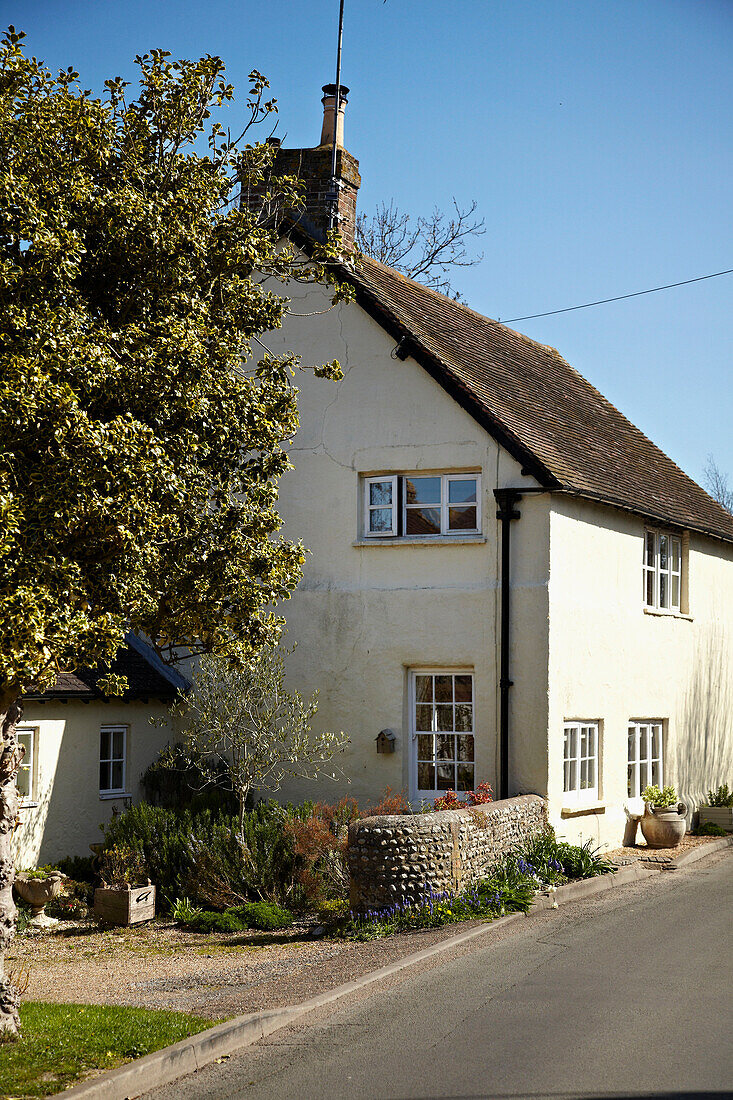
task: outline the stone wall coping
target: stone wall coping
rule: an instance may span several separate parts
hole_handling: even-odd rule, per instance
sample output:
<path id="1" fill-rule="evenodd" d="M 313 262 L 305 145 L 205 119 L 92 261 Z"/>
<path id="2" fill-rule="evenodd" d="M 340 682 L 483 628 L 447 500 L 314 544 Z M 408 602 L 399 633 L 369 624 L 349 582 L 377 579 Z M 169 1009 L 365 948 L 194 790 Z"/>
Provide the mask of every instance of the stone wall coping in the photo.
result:
<path id="1" fill-rule="evenodd" d="M 455 809 L 424 813 L 383 815 L 361 818 L 350 825 L 350 830 L 358 831 L 362 829 L 393 828 L 400 825 L 415 826 L 433 826 L 467 821 L 477 811 L 488 815 L 531 803 L 543 804 L 546 800 L 534 792 L 473 806 L 465 806 Z"/>

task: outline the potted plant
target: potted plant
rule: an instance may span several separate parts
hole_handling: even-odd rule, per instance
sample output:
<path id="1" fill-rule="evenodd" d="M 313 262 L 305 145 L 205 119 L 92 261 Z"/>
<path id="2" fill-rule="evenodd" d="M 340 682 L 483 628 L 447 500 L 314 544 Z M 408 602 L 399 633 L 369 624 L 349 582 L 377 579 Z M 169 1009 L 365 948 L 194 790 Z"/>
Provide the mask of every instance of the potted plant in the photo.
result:
<path id="1" fill-rule="evenodd" d="M 110 924 L 126 926 L 153 919 L 155 915 L 155 887 L 145 873 L 143 859 L 139 853 L 131 849 L 116 846 L 101 853 L 100 872 L 102 883 L 94 892 L 94 913 L 102 920 Z"/>
<path id="2" fill-rule="evenodd" d="M 729 832 L 733 832 L 733 793 L 727 783 L 719 786 L 716 791 L 710 790 L 708 794 L 708 802 L 699 806 L 699 825 L 708 823 L 716 824 Z"/>
<path id="3" fill-rule="evenodd" d="M 645 812 L 640 821 L 642 833 L 649 848 L 670 848 L 678 846 L 686 831 L 686 805 L 679 801 L 674 786 L 666 786 L 661 790 L 658 785 L 650 785 L 643 790 L 641 796 L 645 804 Z"/>
<path id="4" fill-rule="evenodd" d="M 21 899 L 31 906 L 31 917 L 29 922 L 31 926 L 39 928 L 49 928 L 59 923 L 57 919 L 46 915 L 45 910 L 46 905 L 59 894 L 66 876 L 56 869 L 49 871 L 34 870 L 16 873 L 14 886 L 17 893 Z"/>

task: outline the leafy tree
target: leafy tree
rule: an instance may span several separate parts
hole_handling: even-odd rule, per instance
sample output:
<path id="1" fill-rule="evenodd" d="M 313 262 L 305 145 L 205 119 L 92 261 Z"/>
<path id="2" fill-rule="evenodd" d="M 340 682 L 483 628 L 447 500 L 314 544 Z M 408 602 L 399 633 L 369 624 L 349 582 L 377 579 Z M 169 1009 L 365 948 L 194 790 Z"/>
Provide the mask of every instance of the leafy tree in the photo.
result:
<path id="1" fill-rule="evenodd" d="M 451 281 L 452 268 L 475 266 L 483 256 L 470 257 L 466 249 L 466 238 L 483 235 L 485 231 L 484 220 L 475 217 L 477 207 L 475 202 L 462 209 L 453 198 L 454 213 L 447 214 L 436 207 L 429 217 L 418 216 L 415 220 L 410 214 L 401 211 L 392 199 L 388 204 L 383 202 L 371 216 L 361 214 L 357 216 L 357 245 L 363 252 L 425 285 L 459 300 L 461 296 L 453 287 Z"/>
<path id="2" fill-rule="evenodd" d="M 733 514 L 733 487 L 729 483 L 727 475 L 718 466 L 711 453 L 707 458 L 704 470 L 704 483 L 709 494 L 729 512 Z"/>
<path id="3" fill-rule="evenodd" d="M 206 780 L 220 782 L 223 773 L 238 802 L 240 843 L 244 843 L 245 806 L 250 793 L 277 793 L 286 778 L 313 779 L 326 772 L 334 757 L 349 741 L 344 733 L 313 733 L 312 721 L 317 711 L 317 692 L 306 701 L 299 692 L 288 692 L 285 688 L 284 655 L 280 647 L 265 646 L 253 653 L 243 665 L 215 655 L 203 656 L 194 675 L 191 690 L 173 707 L 173 714 L 182 719 L 182 738 L 184 751 Z"/>
<path id="4" fill-rule="evenodd" d="M 272 290 L 272 280 L 327 280 L 335 248 L 332 242 L 306 266 L 291 247 L 279 248 L 269 210 L 278 195 L 289 206 L 298 200 L 297 180 L 268 180 L 273 153 L 266 144 L 244 142 L 248 129 L 276 109 L 261 74 L 252 72 L 244 133 L 234 138 L 210 117 L 234 98 L 220 58 L 174 61 L 161 49 L 137 58 L 140 80 L 135 100 L 120 77 L 106 82 L 105 98 L 94 98 L 71 69 L 55 75 L 23 51 L 23 35 L 10 28 L 0 46 L 0 650 L 0 953 L 14 935 L 11 836 L 17 814 L 15 777 L 21 756 L 14 734 L 24 688 L 51 685 L 58 671 L 112 659 L 128 630 L 147 635 L 161 657 L 171 662 L 182 652 L 227 654 L 236 659 L 277 637 L 280 625 L 271 605 L 289 596 L 300 576 L 304 549 L 277 537 L 277 478 L 289 466 L 284 447 L 296 431 L 295 357 L 253 356 L 251 341 L 282 324 L 288 300 Z M 0 969 L 0 1031 L 18 1031 L 17 994 Z M 234 201 L 241 183 L 251 200 L 241 207 Z M 106 689 L 119 692 L 125 685 L 109 676 Z M 336 362 L 315 372 L 339 376 Z"/>

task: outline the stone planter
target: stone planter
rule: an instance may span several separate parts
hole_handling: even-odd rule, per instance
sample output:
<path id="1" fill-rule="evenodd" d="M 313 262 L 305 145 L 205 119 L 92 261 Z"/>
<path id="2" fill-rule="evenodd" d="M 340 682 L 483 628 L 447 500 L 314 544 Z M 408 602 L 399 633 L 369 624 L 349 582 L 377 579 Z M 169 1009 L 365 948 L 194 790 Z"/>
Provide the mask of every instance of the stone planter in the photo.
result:
<path id="1" fill-rule="evenodd" d="M 733 807 L 717 806 L 711 806 L 706 804 L 699 807 L 699 824 L 712 823 L 718 825 L 729 832 L 733 832 Z"/>
<path id="2" fill-rule="evenodd" d="M 60 893 L 65 875 L 60 872 L 55 871 L 43 878 L 32 877 L 22 872 L 16 874 L 14 885 L 19 897 L 31 906 L 32 915 L 30 921 L 31 926 L 39 928 L 48 928 L 59 924 L 58 920 L 45 914 L 45 906 Z"/>
<path id="3" fill-rule="evenodd" d="M 94 891 L 94 911 L 97 917 L 109 924 L 127 926 L 153 919 L 155 915 L 155 888 L 149 881 L 147 885 L 137 886 L 109 887 L 104 885 Z"/>
<path id="4" fill-rule="evenodd" d="M 686 804 L 679 802 L 675 806 L 665 807 L 655 807 L 647 803 L 640 823 L 642 833 L 649 848 L 672 848 L 679 845 L 686 831 Z"/>

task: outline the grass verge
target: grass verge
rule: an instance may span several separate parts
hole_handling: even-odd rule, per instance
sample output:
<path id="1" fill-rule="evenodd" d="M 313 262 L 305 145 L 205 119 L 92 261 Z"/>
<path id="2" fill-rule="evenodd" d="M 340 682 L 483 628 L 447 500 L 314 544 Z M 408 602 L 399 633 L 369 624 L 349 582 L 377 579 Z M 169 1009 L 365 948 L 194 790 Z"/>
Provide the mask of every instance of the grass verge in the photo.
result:
<path id="1" fill-rule="evenodd" d="M 0 1096 L 22 1099 L 51 1096 L 79 1081 L 95 1069 L 107 1070 L 176 1042 L 214 1025 L 216 1021 L 170 1011 L 156 1011 L 129 1007 L 28 1002 L 21 1006 L 22 1036 L 17 1042 L 5 1042 L 0 1045 Z"/>

